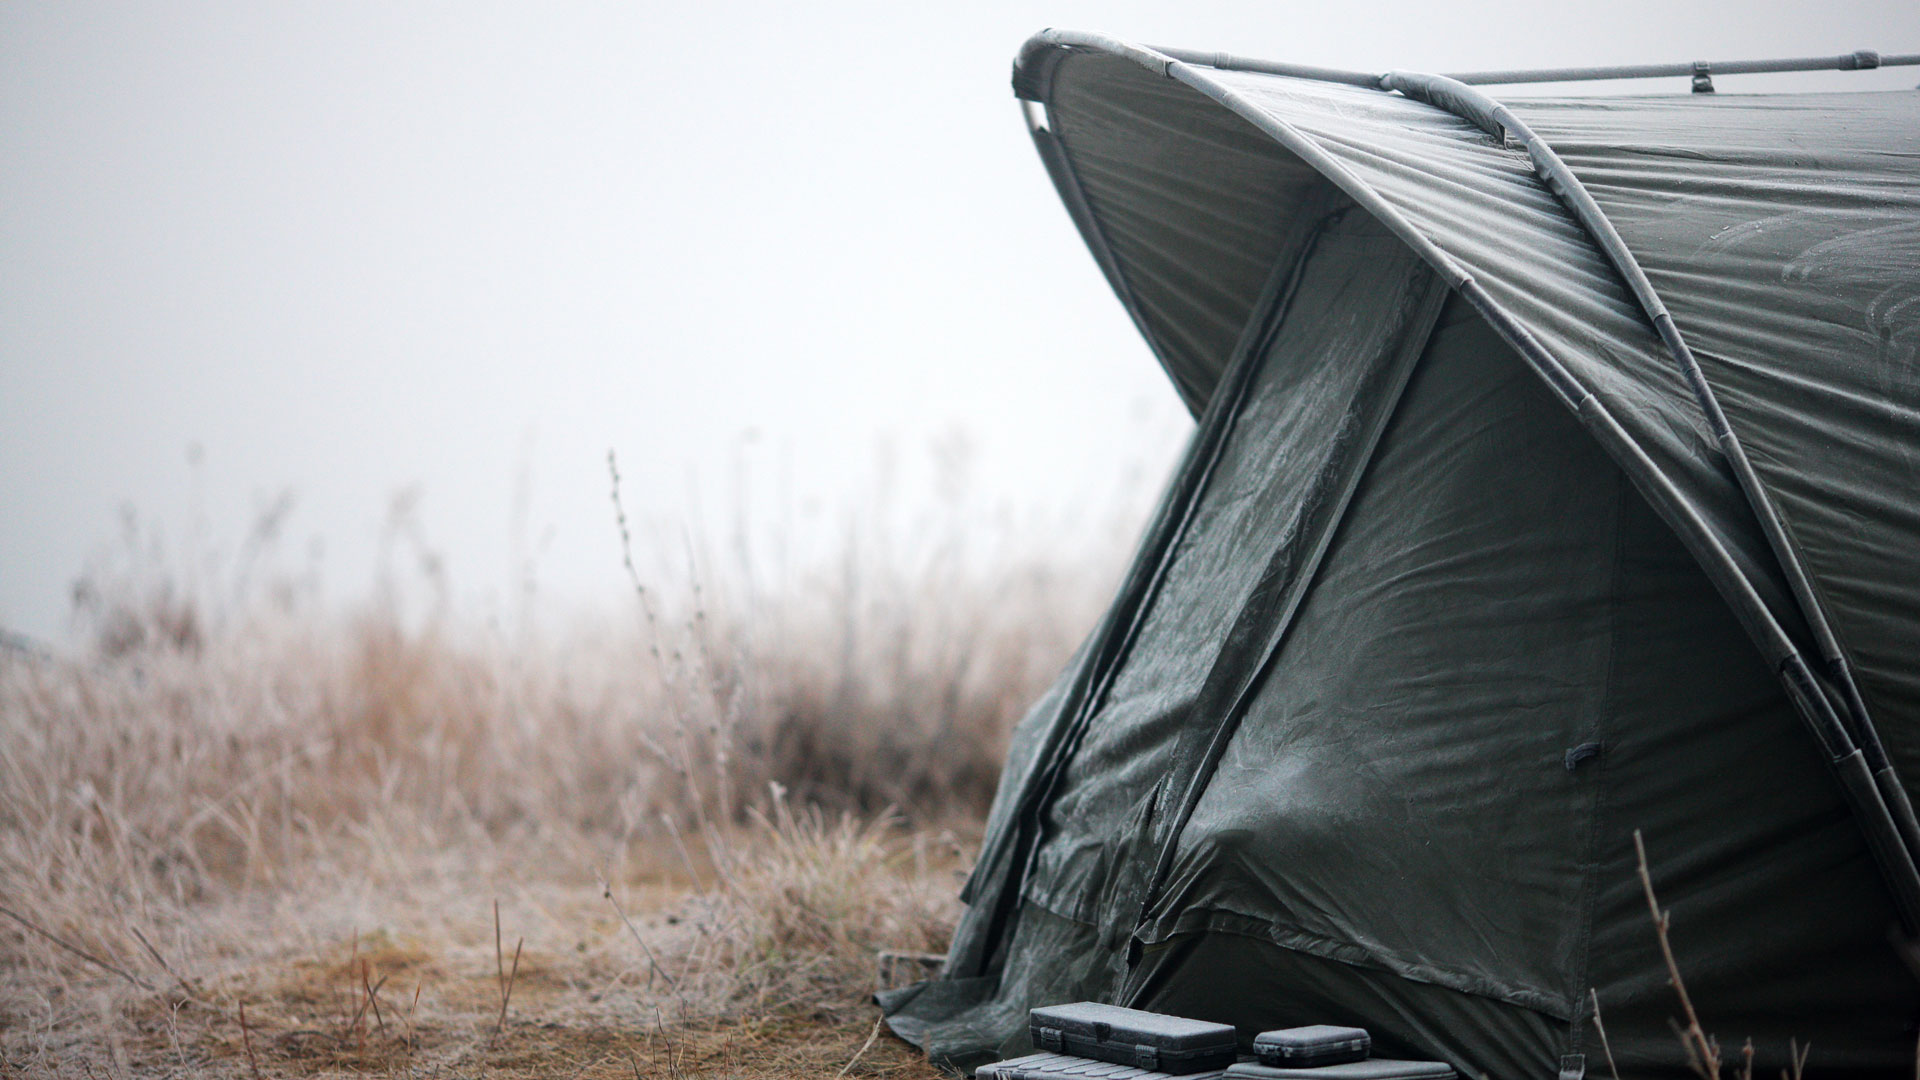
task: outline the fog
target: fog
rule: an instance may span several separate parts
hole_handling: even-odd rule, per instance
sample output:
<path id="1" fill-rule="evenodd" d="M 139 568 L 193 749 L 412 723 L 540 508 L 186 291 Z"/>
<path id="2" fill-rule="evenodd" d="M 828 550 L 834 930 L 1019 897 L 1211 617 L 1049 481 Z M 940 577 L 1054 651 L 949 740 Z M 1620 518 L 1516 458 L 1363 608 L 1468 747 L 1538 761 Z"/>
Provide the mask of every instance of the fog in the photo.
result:
<path id="1" fill-rule="evenodd" d="M 90 558 L 115 545 L 125 506 L 187 556 L 236 547 L 263 508 L 292 493 L 281 545 L 346 604 L 369 584 L 397 492 L 466 606 L 490 611 L 529 574 L 556 604 L 593 604 L 625 589 L 605 458 L 618 453 L 630 512 L 652 528 L 749 518 L 771 528 L 833 528 L 840 515 L 947 498 L 982 518 L 1041 519 L 1069 547 L 1163 473 L 1185 427 L 1183 412 L 1069 223 L 1031 148 L 1007 85 L 1009 61 L 1026 35 L 1049 25 L 1328 66 L 1438 70 L 1920 50 L 1920 7 L 1906 3 L 1316 4 L 1062 3 L 952 5 L 6 4 L 0 16 L 0 628 L 58 643 L 69 633 L 69 589 Z M 1920 70 L 1719 80 L 1722 90 L 1912 88 Z"/>

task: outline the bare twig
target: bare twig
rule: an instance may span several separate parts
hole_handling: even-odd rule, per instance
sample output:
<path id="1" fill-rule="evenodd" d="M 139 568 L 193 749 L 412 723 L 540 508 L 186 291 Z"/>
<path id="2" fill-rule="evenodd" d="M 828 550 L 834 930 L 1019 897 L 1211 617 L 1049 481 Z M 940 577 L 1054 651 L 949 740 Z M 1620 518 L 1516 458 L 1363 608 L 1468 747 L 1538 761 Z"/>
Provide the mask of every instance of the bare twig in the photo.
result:
<path id="1" fill-rule="evenodd" d="M 658 974 L 676 994 L 678 990 L 677 981 L 662 968 L 653 952 L 627 915 L 614 894 L 610 878 L 605 880 L 605 898 L 611 902 L 620 918 L 635 940 L 640 946 L 648 959 L 650 967 L 649 985 L 651 985 L 651 974 Z"/>
<path id="2" fill-rule="evenodd" d="M 138 988 L 151 992 L 156 989 L 149 983 L 133 975 L 122 968 L 96 956 L 48 931 L 43 929 L 25 917 L 4 906 L 0 906 L 0 914 L 4 914 L 29 930 L 81 958 L 109 972 L 117 975 Z"/>
<path id="3" fill-rule="evenodd" d="M 384 1018 L 381 1011 L 377 997 L 378 991 L 383 987 L 389 976 L 385 975 L 376 983 L 369 983 L 370 965 L 363 962 L 362 973 L 362 984 L 368 1001 L 372 1006 L 381 1034 L 385 1033 Z"/>
<path id="4" fill-rule="evenodd" d="M 410 1056 L 415 1051 L 415 1032 L 414 1017 L 421 992 L 424 982 L 417 982 L 415 991 L 406 1018 L 407 1032 L 406 1037 L 407 1049 Z"/>
<path id="5" fill-rule="evenodd" d="M 524 942 L 523 938 L 517 940 L 511 971 L 505 965 L 498 899 L 494 903 L 494 916 L 496 935 L 496 954 L 497 974 L 502 999 L 500 1012 L 490 1044 L 503 1033 L 513 987 L 515 980 Z"/>
<path id="6" fill-rule="evenodd" d="M 1596 991 L 1591 987 L 1589 992 L 1592 1006 L 1594 1023 L 1602 1045 L 1613 1080 L 1620 1080 L 1619 1073 L 1604 1025 Z"/>
<path id="7" fill-rule="evenodd" d="M 261 1080 L 261 1071 L 252 1045 L 249 1027 L 247 1023 L 244 1002 L 239 1004 L 239 1020 L 243 1038 L 243 1043 L 254 1080 Z"/>
<path id="8" fill-rule="evenodd" d="M 178 1012 L 185 1005 L 185 1001 L 176 1001 L 169 1004 L 165 1018 L 170 1042 L 172 1046 L 177 1060 L 182 1068 L 189 1068 L 190 1064 L 187 1059 L 182 1044 L 178 1028 Z"/>
<path id="9" fill-rule="evenodd" d="M 1670 942 L 1670 913 L 1660 908 L 1651 879 L 1647 856 L 1641 832 L 1636 829 L 1633 834 L 1638 860 L 1638 870 L 1669 976 L 1670 985 L 1675 989 L 1686 1021 L 1684 1028 L 1678 1029 L 1692 1069 L 1706 1080 L 1719 1080 L 1721 1072 L 1721 1058 L 1718 1043 L 1705 1032 L 1682 979 Z"/>
<path id="10" fill-rule="evenodd" d="M 356 927 L 353 932 L 350 947 L 350 955 L 346 970 L 347 983 L 346 994 L 348 1002 L 358 1002 L 357 1007 L 353 1008 L 349 1021 L 342 1034 L 342 1039 L 358 1031 L 365 1003 L 353 991 L 354 973 L 359 969 L 358 946 L 358 932 Z"/>
<path id="11" fill-rule="evenodd" d="M 1811 1049 L 1811 1042 L 1805 1046 L 1798 1045 L 1797 1039 L 1790 1039 L 1790 1053 L 1791 1069 L 1790 1076 L 1787 1069 L 1782 1072 L 1783 1080 L 1803 1080 L 1805 1064 Z M 1917 1060 L 1916 1073 L 1920 1076 L 1920 1060 Z"/>
<path id="12" fill-rule="evenodd" d="M 657 1004 L 655 1008 L 656 1018 L 656 1029 L 665 1045 L 669 1075 L 675 1080 L 680 1080 L 681 1075 L 679 1065 L 680 1053 L 664 1024 L 664 1018 Z"/>
<path id="13" fill-rule="evenodd" d="M 355 1036 L 357 1044 L 364 1045 L 365 1033 L 363 1022 L 371 998 L 362 996 L 356 992 L 351 995 L 357 1002 L 346 1032 Z M 364 961 L 358 965 L 362 977 L 361 982 L 365 984 L 367 967 Z"/>
<path id="14" fill-rule="evenodd" d="M 884 1023 L 884 1015 L 877 1019 L 872 1031 L 866 1040 L 855 1054 L 836 1076 L 836 1080 L 847 1075 L 854 1065 L 874 1043 L 877 1039 Z"/>
<path id="15" fill-rule="evenodd" d="M 192 1003 L 217 1016 L 227 1019 L 233 1019 L 232 1011 L 202 997 L 191 983 L 174 969 L 136 926 L 128 925 L 128 929 L 162 970 L 173 979 L 184 1001 Z M 274 1018 L 269 1016 L 269 1023 L 275 1022 Z"/>
<path id="16" fill-rule="evenodd" d="M 615 452 L 610 446 L 607 456 L 607 461 L 611 483 L 611 500 L 616 512 L 616 521 L 621 540 L 623 563 L 632 586 L 644 605 L 646 604 L 646 591 L 639 578 L 631 553 L 631 539 L 628 523 L 620 493 L 620 479 Z M 647 613 L 651 622 L 650 609 Z"/>
<path id="17" fill-rule="evenodd" d="M 678 852 L 689 878 L 689 884 L 696 892 L 705 890 L 696 872 L 688 850 L 682 837 L 678 826 L 670 814 L 662 812 L 660 816 Z"/>
<path id="18" fill-rule="evenodd" d="M 678 689 L 682 684 L 686 665 L 679 650 L 673 650 L 674 664 L 670 667 L 662 650 L 663 637 L 650 593 L 642 583 L 633 560 L 630 530 L 620 491 L 620 476 L 614 451 L 609 447 L 607 462 L 611 484 L 610 492 L 620 536 L 623 564 L 639 603 L 649 637 L 649 650 L 662 686 L 666 690 L 665 705 L 680 743 L 679 761 L 671 763 L 675 773 L 687 789 L 687 801 L 704 828 L 706 821 L 706 797 L 702 792 L 693 771 L 692 728 L 683 710 Z M 694 586 L 698 605 L 697 574 Z M 705 617 L 697 612 L 696 621 Z M 695 645 L 702 642 L 696 636 Z"/>
<path id="19" fill-rule="evenodd" d="M 137 926 L 129 925 L 128 929 L 156 963 L 171 977 L 188 998 L 198 1001 L 193 987 L 169 965 L 162 955 L 150 942 Z"/>
<path id="20" fill-rule="evenodd" d="M 501 1015 L 496 1028 L 496 1034 L 503 1030 L 508 1007 L 517 977 L 517 970 L 521 955 L 524 938 L 516 940 L 516 949 L 512 964 L 509 970 L 503 998 Z"/>

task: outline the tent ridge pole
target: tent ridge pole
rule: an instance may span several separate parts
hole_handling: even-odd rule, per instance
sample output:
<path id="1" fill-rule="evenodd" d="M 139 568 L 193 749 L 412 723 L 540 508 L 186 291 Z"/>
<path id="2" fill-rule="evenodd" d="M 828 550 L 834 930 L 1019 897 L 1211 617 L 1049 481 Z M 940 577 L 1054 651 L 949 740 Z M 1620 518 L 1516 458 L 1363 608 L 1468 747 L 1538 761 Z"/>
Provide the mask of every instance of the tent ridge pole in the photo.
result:
<path id="1" fill-rule="evenodd" d="M 1888 67 L 1920 65 L 1920 54 L 1884 54 L 1868 48 L 1836 56 L 1724 61 L 1701 61 L 1531 69 L 1512 69 L 1449 73 L 1445 77 L 1466 85 L 1500 85 L 1661 78 L 1690 78 L 1704 70 L 1716 75 L 1795 73 L 1826 71 L 1864 71 Z M 1156 47 L 1153 51 L 1175 60 L 1220 70 L 1267 74 L 1369 86 L 1378 85 L 1377 77 L 1367 73 L 1234 56 L 1229 53 Z"/>
<path id="2" fill-rule="evenodd" d="M 1873 50 L 1864 49 L 1838 56 L 1732 61 L 1701 61 L 1652 64 L 1579 67 L 1552 69 L 1519 69 L 1456 73 L 1449 76 L 1463 84 L 1482 85 L 1612 80 L 1645 78 L 1690 77 L 1704 67 L 1715 75 L 1873 70 L 1877 68 L 1920 64 L 1920 54 L 1881 54 Z"/>

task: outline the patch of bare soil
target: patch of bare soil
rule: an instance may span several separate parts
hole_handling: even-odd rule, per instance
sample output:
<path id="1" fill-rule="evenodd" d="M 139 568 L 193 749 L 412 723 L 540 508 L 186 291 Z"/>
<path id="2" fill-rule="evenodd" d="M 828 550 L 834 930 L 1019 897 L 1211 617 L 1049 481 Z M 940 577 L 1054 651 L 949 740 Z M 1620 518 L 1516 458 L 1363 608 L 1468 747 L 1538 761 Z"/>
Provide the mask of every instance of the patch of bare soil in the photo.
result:
<path id="1" fill-rule="evenodd" d="M 634 860 L 610 882 L 582 866 L 580 854 L 522 842 L 433 858 L 421 850 L 372 877 L 310 878 L 302 889 L 274 889 L 195 908 L 162 931 L 131 913 L 116 927 L 14 917 L 0 996 L 0 1071 L 10 1075 L 81 1077 L 463 1077 L 938 1076 L 917 1052 L 878 1027 L 871 991 L 928 974 L 952 927 L 956 881 L 972 845 L 951 834 L 790 810 L 777 798 L 774 813 L 724 835 L 712 833 L 672 875 L 650 859 Z"/>
<path id="2" fill-rule="evenodd" d="M 190 1004 L 156 1007 L 140 1017 L 112 1057 L 77 1071 L 80 1075 L 254 1077 L 475 1077 L 685 1078 L 892 1077 L 910 1080 L 945 1076 L 913 1048 L 879 1026 L 872 1006 L 787 1012 L 773 1015 L 679 1021 L 634 1016 L 624 1019 L 586 1014 L 537 991 L 497 1029 L 480 1011 L 432 1022 L 410 1022 L 410 1001 L 386 1000 L 381 1012 L 314 1026 L 269 1025 L 240 1027 L 237 1016 L 204 1010 Z M 478 1002 L 489 987 L 456 988 L 457 995 Z M 15 1065 L 24 1074 L 38 1071 L 31 1062 Z"/>

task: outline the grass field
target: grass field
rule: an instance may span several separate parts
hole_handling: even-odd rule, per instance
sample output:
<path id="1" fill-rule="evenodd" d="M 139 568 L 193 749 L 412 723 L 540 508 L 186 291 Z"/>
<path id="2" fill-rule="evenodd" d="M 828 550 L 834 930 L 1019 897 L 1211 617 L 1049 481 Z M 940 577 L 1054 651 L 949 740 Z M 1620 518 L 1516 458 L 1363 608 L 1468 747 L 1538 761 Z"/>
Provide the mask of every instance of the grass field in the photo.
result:
<path id="1" fill-rule="evenodd" d="M 932 1076 L 927 1064 L 876 1026 L 875 985 L 919 977 L 945 944 L 1011 723 L 1063 665 L 1103 604 L 1130 521 L 1059 557 L 993 560 L 986 570 L 932 548 L 910 559 L 857 546 L 831 571 L 748 588 L 699 568 L 664 591 L 639 579 L 615 614 L 542 631 L 456 617 L 444 603 L 409 604 L 388 582 L 354 612 L 333 614 L 257 570 L 245 589 L 237 559 L 215 588 L 188 589 L 178 568 L 133 560 L 91 573 L 75 592 L 84 641 L 66 652 L 16 644 L 0 649 L 0 1046 L 8 1072 L 70 1076 Z"/>

